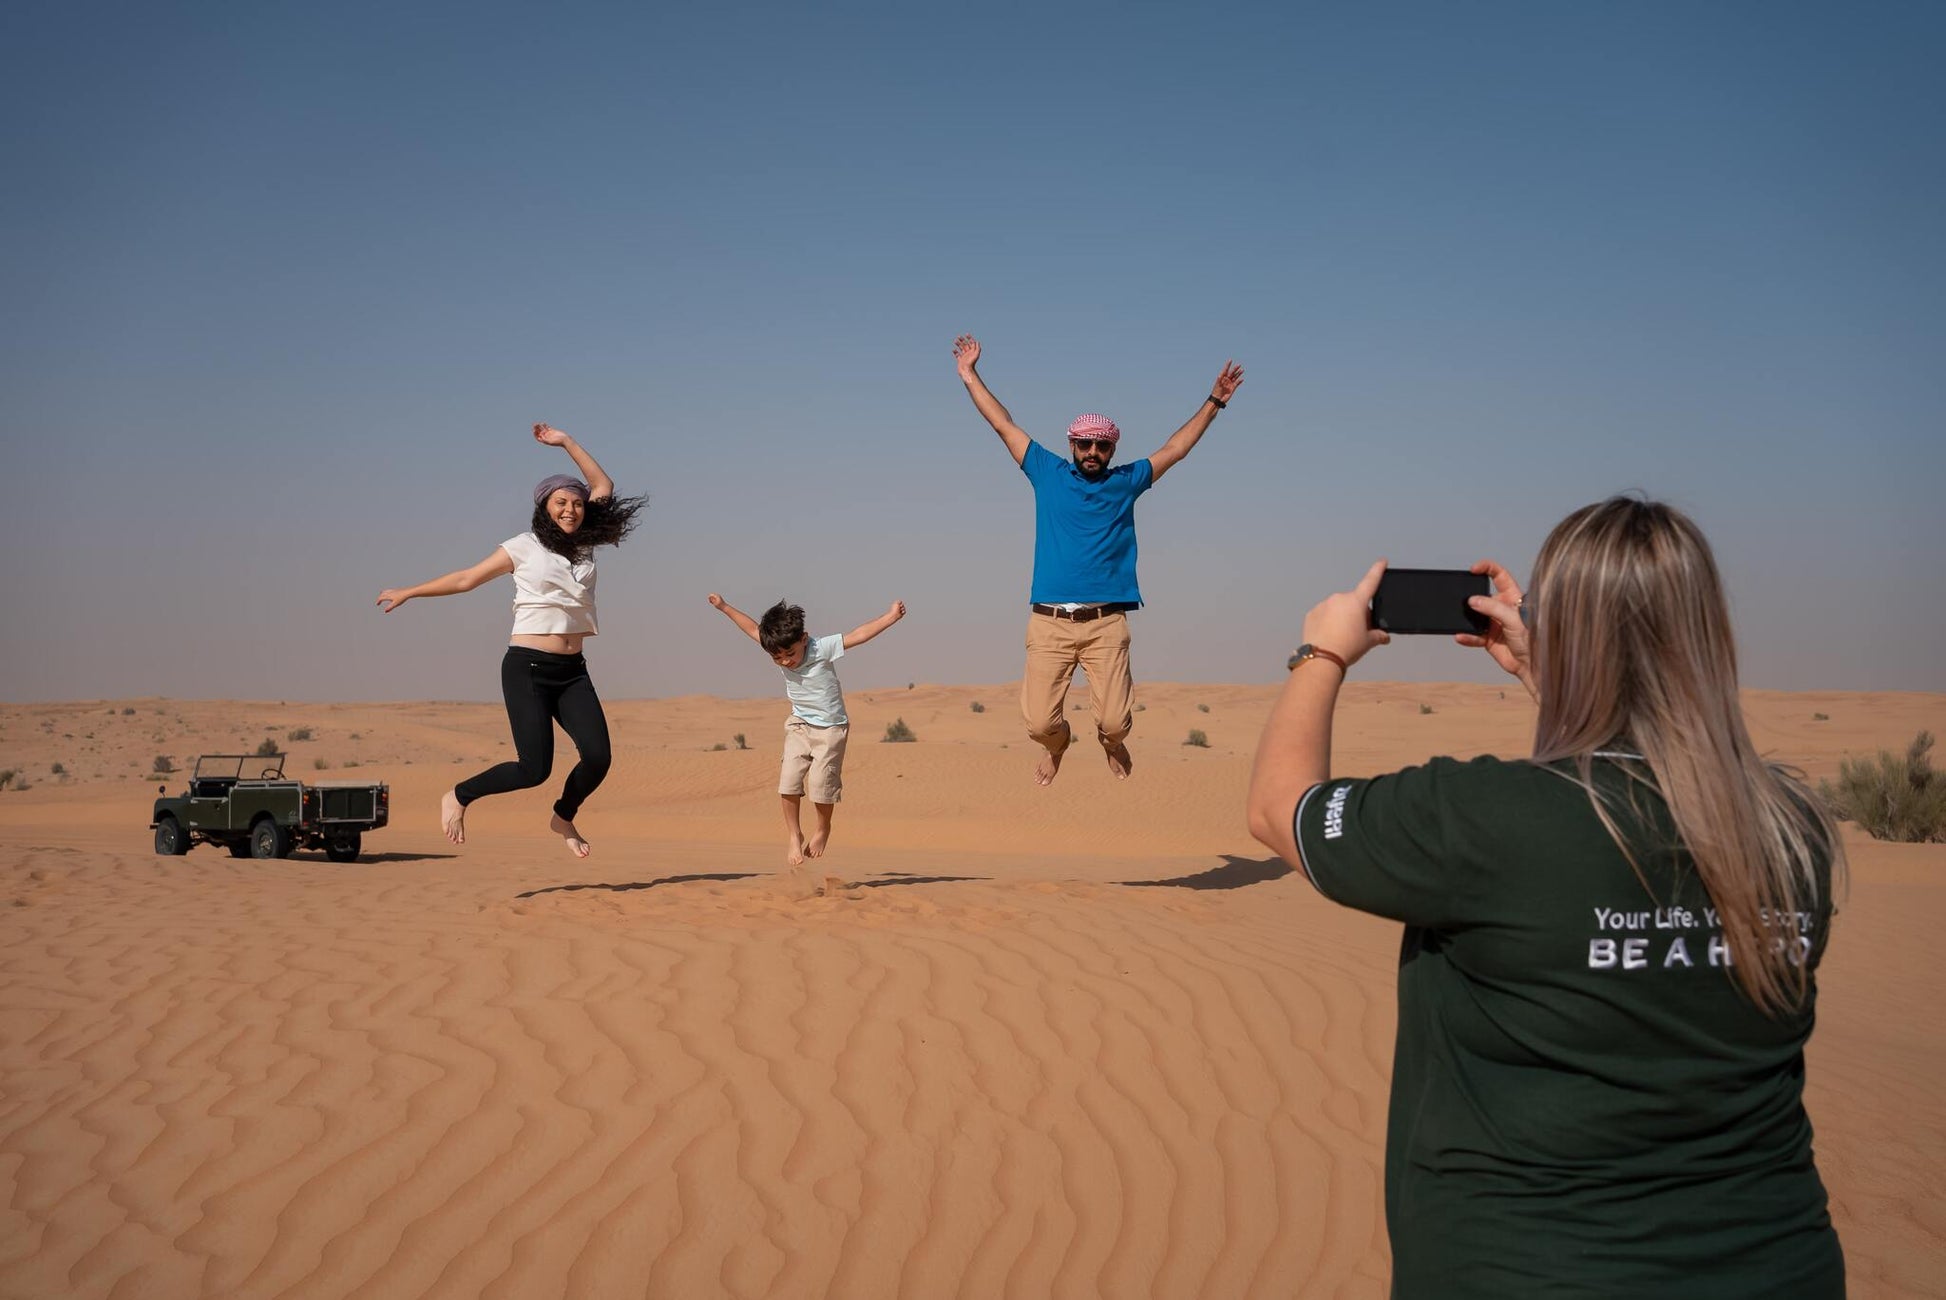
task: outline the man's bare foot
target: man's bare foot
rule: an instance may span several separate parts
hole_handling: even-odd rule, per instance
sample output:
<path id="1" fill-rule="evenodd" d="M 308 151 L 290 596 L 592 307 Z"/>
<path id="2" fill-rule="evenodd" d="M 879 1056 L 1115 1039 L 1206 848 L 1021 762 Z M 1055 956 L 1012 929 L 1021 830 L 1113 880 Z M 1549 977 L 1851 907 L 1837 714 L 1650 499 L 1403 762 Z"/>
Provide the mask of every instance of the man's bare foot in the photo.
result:
<path id="1" fill-rule="evenodd" d="M 1132 758 L 1125 744 L 1120 742 L 1104 747 L 1111 772 L 1117 779 L 1126 779 L 1132 770 Z"/>
<path id="2" fill-rule="evenodd" d="M 571 853 L 578 858 L 587 858 L 591 852 L 591 845 L 580 836 L 573 823 L 556 815 L 552 816 L 549 825 L 550 830 L 562 837 Z"/>
<path id="3" fill-rule="evenodd" d="M 787 843 L 787 863 L 793 867 L 799 867 L 804 863 L 806 846 L 804 840 L 798 836 L 791 836 Z"/>
<path id="4" fill-rule="evenodd" d="M 1060 748 L 1055 750 L 1046 750 L 1034 772 L 1034 780 L 1037 785 L 1044 786 L 1050 785 L 1058 773 L 1066 750 L 1072 742 L 1072 729 L 1069 727 Z"/>
<path id="5" fill-rule="evenodd" d="M 449 790 L 441 797 L 440 816 L 442 829 L 447 839 L 454 844 L 463 844 L 465 840 L 463 821 L 465 812 L 465 808 L 459 801 L 455 790 Z"/>

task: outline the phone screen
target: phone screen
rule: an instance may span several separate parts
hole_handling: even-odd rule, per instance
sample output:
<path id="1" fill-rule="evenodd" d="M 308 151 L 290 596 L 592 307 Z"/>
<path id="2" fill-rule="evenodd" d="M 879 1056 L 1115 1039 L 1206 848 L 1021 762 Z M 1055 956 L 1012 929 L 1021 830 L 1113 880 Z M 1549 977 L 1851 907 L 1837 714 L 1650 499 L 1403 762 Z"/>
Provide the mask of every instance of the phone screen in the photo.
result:
<path id="1" fill-rule="evenodd" d="M 1394 634 L 1424 634 L 1485 633 L 1491 620 L 1472 610 L 1467 605 L 1468 597 L 1492 594 L 1490 577 L 1464 570 L 1386 569 L 1371 603 L 1371 626 Z"/>

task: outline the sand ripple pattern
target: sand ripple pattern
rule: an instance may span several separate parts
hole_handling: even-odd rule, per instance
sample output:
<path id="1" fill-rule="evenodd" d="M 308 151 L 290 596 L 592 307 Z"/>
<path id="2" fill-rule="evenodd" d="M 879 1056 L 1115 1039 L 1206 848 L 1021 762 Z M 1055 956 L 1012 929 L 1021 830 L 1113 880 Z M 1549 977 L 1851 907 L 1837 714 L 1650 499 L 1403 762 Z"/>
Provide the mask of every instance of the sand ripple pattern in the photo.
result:
<path id="1" fill-rule="evenodd" d="M 512 869 L 392 864 L 348 872 L 318 864 L 91 855 L 45 847 L 19 856 L 0 983 L 0 1296 L 938 1297 L 1382 1295 L 1385 1275 L 1378 1165 L 1391 1020 L 1385 943 L 1303 935 L 1302 882 L 1268 879 L 1244 893 L 1278 892 L 1277 922 L 1242 900 L 1179 889 L 873 873 L 835 897 L 800 900 L 771 876 L 728 866 L 578 889 L 538 888 Z"/>

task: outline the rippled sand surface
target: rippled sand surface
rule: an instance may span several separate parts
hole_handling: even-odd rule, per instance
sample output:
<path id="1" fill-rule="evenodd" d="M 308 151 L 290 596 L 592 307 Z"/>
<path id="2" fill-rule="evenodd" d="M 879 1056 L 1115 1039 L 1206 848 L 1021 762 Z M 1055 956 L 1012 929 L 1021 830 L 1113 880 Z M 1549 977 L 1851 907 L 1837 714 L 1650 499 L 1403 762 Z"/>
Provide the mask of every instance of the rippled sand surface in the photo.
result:
<path id="1" fill-rule="evenodd" d="M 1388 1274 L 1380 1184 L 1397 927 L 1330 906 L 1242 831 L 1242 790 L 1269 687 L 1143 686 L 1131 781 L 1114 783 L 1091 746 L 1079 747 L 1053 789 L 1035 789 L 1010 686 L 854 693 L 851 756 L 832 849 L 814 872 L 786 872 L 774 791 L 782 702 L 694 699 L 611 703 L 617 768 L 581 819 L 596 854 L 576 861 L 544 832 L 550 793 L 477 804 L 461 849 L 438 835 L 436 798 L 455 778 L 509 754 L 501 710 L 486 704 L 322 705 L 151 700 L 0 706 L 0 761 L 30 783 L 0 799 L 0 1296 L 1197 1297 L 1385 1294 Z M 1855 883 L 1834 935 L 1810 1062 L 1810 1105 L 1857 1296 L 1941 1294 L 1946 1272 L 1946 984 L 1935 949 L 1946 911 L 1946 845 L 1888 846 L 1852 836 Z M 396 818 L 349 867 L 309 854 L 263 864 L 202 845 L 180 859 L 153 856 L 147 826 L 155 756 L 253 748 L 268 735 L 306 779 L 385 779 Z M 1341 770 L 1379 771 L 1438 753 L 1521 752 L 1533 715 L 1492 688 L 1356 683 L 1339 722 Z M 1946 730 L 1946 696 L 1752 694 L 1759 743 L 1818 777 L 1851 754 Z M 915 745 L 872 744 L 895 717 L 919 734 Z"/>

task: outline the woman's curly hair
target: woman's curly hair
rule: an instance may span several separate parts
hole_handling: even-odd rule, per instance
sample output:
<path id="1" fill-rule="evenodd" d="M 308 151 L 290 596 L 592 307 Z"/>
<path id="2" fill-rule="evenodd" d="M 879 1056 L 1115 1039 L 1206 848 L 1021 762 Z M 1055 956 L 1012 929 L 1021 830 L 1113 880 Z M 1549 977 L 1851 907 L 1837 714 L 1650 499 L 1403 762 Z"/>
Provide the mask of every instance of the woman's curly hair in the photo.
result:
<path id="1" fill-rule="evenodd" d="M 587 500 L 582 524 L 573 534 L 564 533 L 547 511 L 545 500 L 535 505 L 532 520 L 532 531 L 545 548 L 575 563 L 586 561 L 595 547 L 619 545 L 636 527 L 638 513 L 647 506 L 647 497 L 609 497 Z"/>

